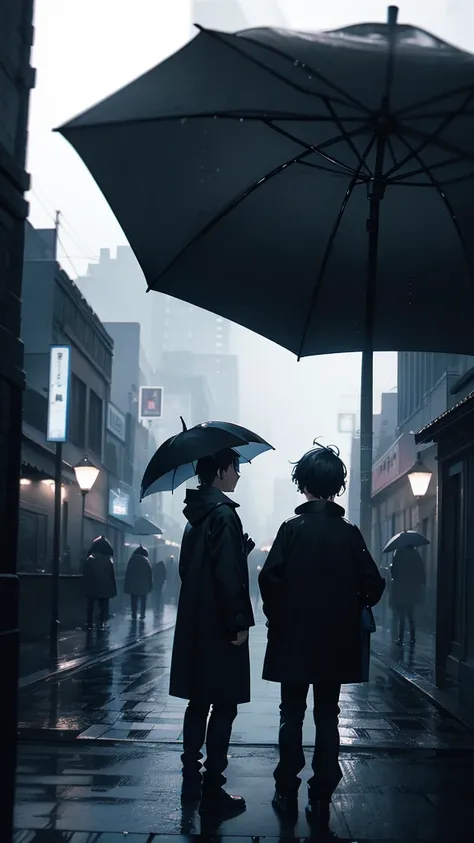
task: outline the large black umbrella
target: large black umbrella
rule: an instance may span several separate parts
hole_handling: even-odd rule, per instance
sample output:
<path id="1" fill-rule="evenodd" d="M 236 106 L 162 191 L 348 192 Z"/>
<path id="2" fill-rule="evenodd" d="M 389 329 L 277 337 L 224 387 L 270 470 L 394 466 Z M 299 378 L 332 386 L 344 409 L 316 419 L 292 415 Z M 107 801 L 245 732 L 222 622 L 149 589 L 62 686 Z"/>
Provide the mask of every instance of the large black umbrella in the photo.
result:
<path id="1" fill-rule="evenodd" d="M 386 544 L 383 549 L 382 553 L 391 553 L 398 549 L 409 547 L 415 547 L 424 546 L 430 544 L 429 540 L 419 532 L 412 530 L 405 530 L 393 536 Z"/>
<path id="2" fill-rule="evenodd" d="M 316 34 L 257 28 L 232 35 L 203 29 L 193 41 L 162 64 L 61 128 L 93 174 L 126 234 L 151 288 L 181 298 L 238 322 L 302 356 L 363 350 L 361 421 L 362 528 L 369 532 L 372 458 L 372 350 L 420 350 L 473 353 L 472 315 L 474 305 L 472 220 L 474 216 L 474 57 L 417 28 L 396 24 L 397 8 L 390 7 L 388 24 L 363 24 Z"/>
<path id="3" fill-rule="evenodd" d="M 273 450 L 272 446 L 255 433 L 239 425 L 227 422 L 209 421 L 187 429 L 183 421 L 183 431 L 165 441 L 157 450 L 146 468 L 141 484 L 141 499 L 158 492 L 172 491 L 195 475 L 197 462 L 201 458 L 213 455 L 221 450 L 230 448 L 237 454 L 241 462 L 248 462 L 268 450 Z"/>

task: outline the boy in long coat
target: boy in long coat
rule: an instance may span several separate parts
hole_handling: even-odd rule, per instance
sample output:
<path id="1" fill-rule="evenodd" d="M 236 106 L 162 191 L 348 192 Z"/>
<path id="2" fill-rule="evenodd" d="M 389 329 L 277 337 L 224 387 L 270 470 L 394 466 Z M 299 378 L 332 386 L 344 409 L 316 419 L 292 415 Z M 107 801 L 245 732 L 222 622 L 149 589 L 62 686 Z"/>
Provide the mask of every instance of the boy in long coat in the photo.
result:
<path id="1" fill-rule="evenodd" d="M 253 544 L 244 532 L 236 510 L 238 505 L 224 493 L 234 491 L 238 481 L 238 456 L 227 448 L 214 456 L 197 461 L 197 471 L 200 487 L 187 492 L 184 513 L 188 521 L 183 538 L 179 563 L 181 586 L 173 647 L 170 682 L 170 695 L 189 700 L 184 719 L 183 736 L 183 799 L 200 799 L 202 783 L 202 807 L 238 810 L 245 808 L 244 800 L 223 790 L 232 725 L 237 714 L 237 705 L 250 701 L 250 673 L 248 632 L 254 621 L 249 592 L 247 556 Z M 201 751 L 206 741 L 205 775 L 201 778 Z"/>
<path id="2" fill-rule="evenodd" d="M 316 738 L 313 760 L 313 776 L 308 783 L 309 801 L 306 809 L 309 820 L 323 828 L 328 826 L 331 797 L 341 778 L 339 763 L 338 706 L 341 684 L 361 682 L 362 648 L 361 614 L 363 606 L 374 606 L 382 595 L 385 585 L 357 527 L 344 520 L 344 509 L 333 501 L 345 488 L 346 468 L 335 450 L 319 446 L 303 456 L 293 470 L 293 480 L 307 501 L 296 509 L 296 516 L 282 524 L 259 577 L 264 612 L 268 620 L 268 640 L 263 672 L 263 679 L 281 683 L 280 727 L 279 738 L 280 761 L 274 773 L 276 788 L 273 805 L 280 811 L 294 813 L 297 809 L 297 793 L 301 781 L 298 775 L 305 765 L 302 743 L 302 731 L 309 686 L 313 685 Z"/>

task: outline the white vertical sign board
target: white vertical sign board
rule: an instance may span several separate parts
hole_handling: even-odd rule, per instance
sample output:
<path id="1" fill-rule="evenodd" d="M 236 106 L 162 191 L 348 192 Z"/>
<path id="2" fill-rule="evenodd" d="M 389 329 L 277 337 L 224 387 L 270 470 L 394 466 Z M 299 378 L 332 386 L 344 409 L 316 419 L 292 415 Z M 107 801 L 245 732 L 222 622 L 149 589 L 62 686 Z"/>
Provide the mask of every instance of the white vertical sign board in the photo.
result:
<path id="1" fill-rule="evenodd" d="M 48 406 L 47 441 L 61 443 L 67 441 L 67 431 L 70 377 L 70 346 L 50 346 L 50 362 Z"/>

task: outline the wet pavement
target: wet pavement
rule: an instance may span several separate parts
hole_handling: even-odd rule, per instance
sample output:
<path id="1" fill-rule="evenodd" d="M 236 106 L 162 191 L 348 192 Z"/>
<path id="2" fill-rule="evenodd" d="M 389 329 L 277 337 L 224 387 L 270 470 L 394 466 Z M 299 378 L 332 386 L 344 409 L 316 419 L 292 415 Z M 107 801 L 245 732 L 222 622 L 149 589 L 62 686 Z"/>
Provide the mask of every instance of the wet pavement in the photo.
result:
<path id="1" fill-rule="evenodd" d="M 20 688 L 34 684 L 55 672 L 62 673 L 79 668 L 90 662 L 152 635 L 161 630 L 171 628 L 175 622 L 176 609 L 174 605 L 166 604 L 147 611 L 145 621 L 132 622 L 129 612 L 111 617 L 105 631 L 97 629 L 87 633 L 84 629 L 69 630 L 62 633 L 59 640 L 57 659 L 51 659 L 50 652 L 49 638 L 28 642 L 22 642 L 20 648 Z"/>
<path id="2" fill-rule="evenodd" d="M 169 671 L 173 628 L 117 651 L 64 675 L 54 676 L 35 686 L 21 689 L 19 700 L 19 729 L 21 739 L 46 740 L 50 738 L 113 741 L 180 742 L 182 734 L 182 718 L 186 702 L 168 696 Z M 442 710 L 377 658 L 372 658 L 371 683 L 343 687 L 341 695 L 340 733 L 343 747 L 360 749 L 376 747 L 390 749 L 414 747 L 440 749 L 474 747 L 474 733 L 446 711 Z M 252 672 L 252 702 L 240 707 L 232 738 L 235 744 L 257 745 L 276 744 L 278 732 L 279 686 L 260 679 L 266 639 L 266 630 L 261 615 L 258 624 L 251 634 Z M 314 732 L 311 711 L 305 719 L 304 736 L 305 744 L 312 745 Z"/>
<path id="3" fill-rule="evenodd" d="M 167 744 L 108 743 L 78 741 L 71 745 L 55 746 L 21 745 L 19 750 L 15 843 L 101 843 L 163 841 L 163 835 L 185 834 L 227 835 L 254 843 L 249 837 L 263 836 L 278 839 L 309 836 L 309 831 L 304 814 L 305 792 L 301 791 L 299 815 L 295 823 L 281 823 L 271 806 L 273 791 L 272 771 L 276 762 L 276 750 L 272 747 L 232 746 L 227 782 L 230 791 L 244 796 L 247 801 L 247 811 L 234 819 L 201 819 L 194 807 L 182 809 L 179 798 L 180 778 L 180 747 Z M 341 760 L 344 777 L 333 799 L 331 829 L 338 839 L 351 840 L 444 841 L 472 841 L 472 800 L 474 765 L 472 753 L 441 753 L 419 750 L 410 750 L 395 755 L 385 752 L 344 753 Z"/>
<path id="4" fill-rule="evenodd" d="M 260 679 L 267 632 L 261 614 L 251 636 L 252 668 L 252 703 L 240 707 L 230 746 L 229 790 L 242 794 L 248 801 L 247 811 L 235 819 L 202 823 L 195 811 L 183 813 L 179 802 L 182 717 L 186 702 L 168 697 L 169 670 L 173 629 L 166 629 L 108 654 L 92 658 L 92 662 L 22 688 L 19 697 L 19 745 L 15 843 L 115 843 L 118 839 L 138 843 L 180 834 L 224 834 L 250 842 L 249 835 L 281 838 L 309 835 L 303 811 L 294 827 L 282 827 L 271 806 L 278 726 L 278 686 Z M 342 687 L 340 721 L 344 778 L 335 795 L 332 828 L 339 840 L 408 840 L 457 841 L 472 840 L 472 800 L 474 793 L 474 732 L 376 657 L 372 661 L 371 683 Z M 303 729 L 308 755 L 315 731 L 309 712 Z"/>

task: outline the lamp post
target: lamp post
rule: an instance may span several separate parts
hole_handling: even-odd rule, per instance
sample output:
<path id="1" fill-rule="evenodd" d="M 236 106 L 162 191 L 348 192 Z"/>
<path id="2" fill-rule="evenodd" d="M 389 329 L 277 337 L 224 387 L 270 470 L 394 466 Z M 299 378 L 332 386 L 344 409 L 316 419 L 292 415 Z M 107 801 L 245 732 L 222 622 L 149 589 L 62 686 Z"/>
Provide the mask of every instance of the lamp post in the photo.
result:
<path id="1" fill-rule="evenodd" d="M 418 499 L 426 494 L 432 477 L 432 473 L 421 460 L 418 453 L 416 462 L 408 474 L 408 480 L 409 480 L 413 495 Z"/>
<path id="2" fill-rule="evenodd" d="M 99 474 L 99 469 L 94 466 L 88 458 L 84 457 L 74 468 L 76 479 L 81 492 L 82 498 L 81 532 L 80 545 L 81 558 L 84 547 L 84 532 L 85 510 L 85 502 L 87 494 L 90 492 L 96 481 Z"/>

